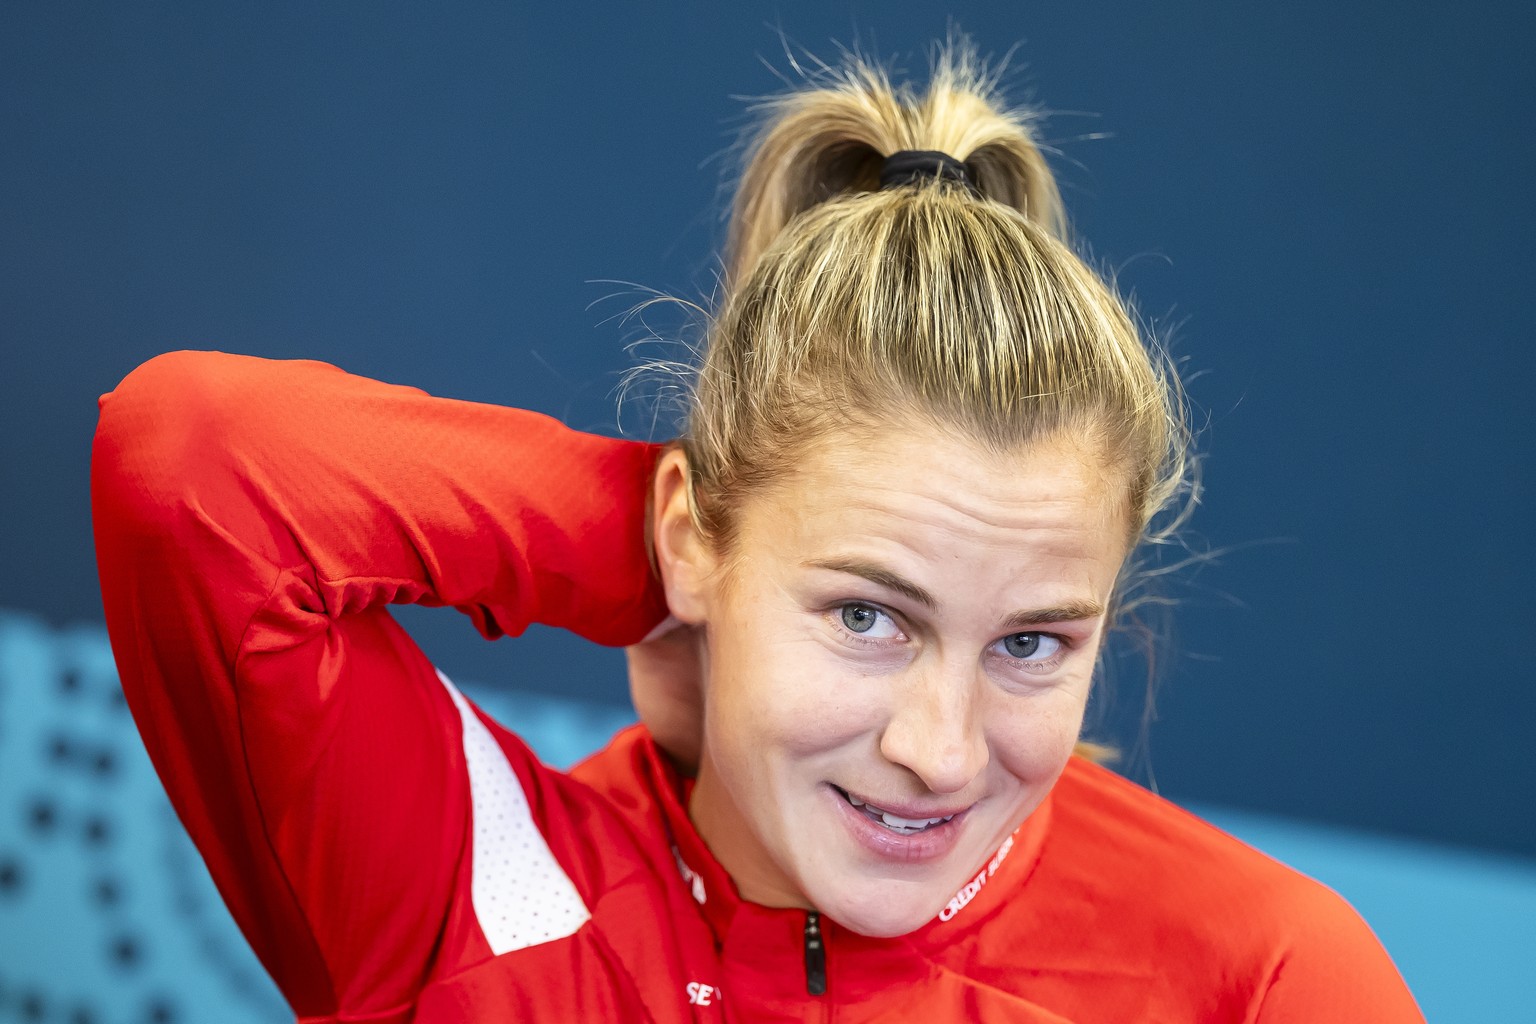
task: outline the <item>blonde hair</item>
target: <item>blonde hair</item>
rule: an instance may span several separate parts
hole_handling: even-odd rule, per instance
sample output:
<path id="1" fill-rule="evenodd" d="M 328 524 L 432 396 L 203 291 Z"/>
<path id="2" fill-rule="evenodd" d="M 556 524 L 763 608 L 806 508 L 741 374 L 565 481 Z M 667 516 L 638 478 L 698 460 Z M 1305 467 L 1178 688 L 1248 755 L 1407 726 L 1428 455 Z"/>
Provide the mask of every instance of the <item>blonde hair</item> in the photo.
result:
<path id="1" fill-rule="evenodd" d="M 1002 451 L 1063 430 L 1094 444 L 1126 480 L 1131 546 L 1147 537 L 1149 525 L 1186 485 L 1188 438 L 1177 377 L 1156 347 L 1142 340 L 1124 303 L 1065 243 L 1066 221 L 1057 186 L 1034 138 L 1035 115 L 1002 105 L 995 80 L 963 38 L 938 49 L 926 91 L 892 83 L 885 69 L 855 56 L 823 72 L 805 88 L 765 102 L 762 131 L 750 142 L 730 224 L 724 297 L 697 374 L 682 445 L 689 459 L 691 508 L 698 529 L 722 549 L 732 545 L 735 513 L 743 498 L 793 466 L 808 443 L 848 425 L 916 413 Z M 878 177 L 884 157 L 902 150 L 939 150 L 963 162 L 975 188 L 944 178 L 881 190 Z"/>

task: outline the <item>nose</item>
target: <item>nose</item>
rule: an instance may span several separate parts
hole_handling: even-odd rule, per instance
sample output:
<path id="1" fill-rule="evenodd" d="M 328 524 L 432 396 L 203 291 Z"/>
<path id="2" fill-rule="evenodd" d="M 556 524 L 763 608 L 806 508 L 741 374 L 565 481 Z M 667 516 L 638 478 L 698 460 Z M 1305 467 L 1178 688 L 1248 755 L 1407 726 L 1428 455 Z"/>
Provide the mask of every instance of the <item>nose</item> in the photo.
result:
<path id="1" fill-rule="evenodd" d="M 894 690 L 892 713 L 880 738 L 880 752 L 888 760 L 913 772 L 931 793 L 942 794 L 958 793 L 976 779 L 989 762 L 989 751 L 981 717 L 982 681 L 978 680 L 976 666 L 946 665 L 941 661 L 918 670 L 916 666 Z"/>

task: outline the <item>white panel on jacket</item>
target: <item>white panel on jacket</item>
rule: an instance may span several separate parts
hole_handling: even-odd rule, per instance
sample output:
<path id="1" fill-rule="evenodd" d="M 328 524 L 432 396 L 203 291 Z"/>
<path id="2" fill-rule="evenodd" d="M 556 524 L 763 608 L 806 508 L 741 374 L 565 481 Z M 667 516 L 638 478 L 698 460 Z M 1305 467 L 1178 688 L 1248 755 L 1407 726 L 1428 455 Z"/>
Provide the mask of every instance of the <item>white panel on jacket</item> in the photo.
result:
<path id="1" fill-rule="evenodd" d="M 451 681 L 439 670 L 437 674 L 460 712 L 471 793 L 473 828 L 471 899 L 480 927 L 492 951 L 497 955 L 572 935 L 591 917 L 587 907 L 554 856 L 534 820 L 525 794 L 501 747 Z"/>

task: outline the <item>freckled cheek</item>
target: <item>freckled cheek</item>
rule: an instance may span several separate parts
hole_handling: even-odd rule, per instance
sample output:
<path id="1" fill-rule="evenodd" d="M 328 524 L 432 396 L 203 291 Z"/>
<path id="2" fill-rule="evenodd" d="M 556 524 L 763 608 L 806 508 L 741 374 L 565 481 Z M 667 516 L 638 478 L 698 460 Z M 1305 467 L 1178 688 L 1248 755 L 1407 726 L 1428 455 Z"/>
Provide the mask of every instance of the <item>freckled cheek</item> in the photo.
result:
<path id="1" fill-rule="evenodd" d="M 811 640 L 736 644 L 727 642 L 718 643 L 719 660 L 712 657 L 708 717 L 721 739 L 727 732 L 735 743 L 757 748 L 760 753 L 774 751 L 805 757 L 846 746 L 877 728 L 878 701 L 864 690 L 872 684 L 867 680 L 847 677 L 846 668 L 827 656 L 821 645 Z"/>
<path id="2" fill-rule="evenodd" d="M 1047 785 L 1054 781 L 1072 752 L 1080 731 L 1082 716 L 1081 705 L 1064 701 L 1055 701 L 1046 705 L 1022 709 L 991 717 L 987 732 L 990 751 L 1003 772 L 1024 785 Z"/>

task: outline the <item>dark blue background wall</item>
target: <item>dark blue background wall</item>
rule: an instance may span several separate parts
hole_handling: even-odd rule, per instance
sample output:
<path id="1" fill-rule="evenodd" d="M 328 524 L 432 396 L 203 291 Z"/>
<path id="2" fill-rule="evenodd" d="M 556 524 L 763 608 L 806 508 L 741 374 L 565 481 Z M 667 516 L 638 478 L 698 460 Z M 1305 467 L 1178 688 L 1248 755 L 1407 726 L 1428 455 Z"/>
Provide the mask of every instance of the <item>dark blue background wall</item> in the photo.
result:
<path id="1" fill-rule="evenodd" d="M 87 506 L 87 457 L 96 397 L 152 353 L 183 346 L 313 358 L 452 396 L 541 408 L 591 430 L 616 430 L 614 388 L 635 330 L 607 319 L 626 307 L 612 278 L 694 297 L 710 285 L 723 151 L 743 110 L 733 95 L 771 92 L 786 61 L 771 22 L 818 53 L 854 38 L 915 68 L 951 13 L 990 50 L 1021 42 L 1013 88 L 1057 108 L 1047 131 L 1079 233 L 1158 327 L 1172 327 L 1206 430 L 1208 504 L 1195 522 L 1196 543 L 1229 551 L 1176 586 L 1178 627 L 1151 736 L 1150 763 L 1164 792 L 1536 855 L 1530 512 L 1536 492 L 1532 446 L 1531 175 L 1532 17 L 1526 4 L 1233 4 L 785 3 L 772 7 L 690 4 L 9 4 L 0 24 L 0 604 L 62 621 L 99 619 Z M 488 646 L 452 613 L 408 611 L 406 621 L 452 675 L 623 698 L 619 658 L 548 635 Z M 1133 741 L 1140 679 L 1127 668 L 1106 721 Z"/>

